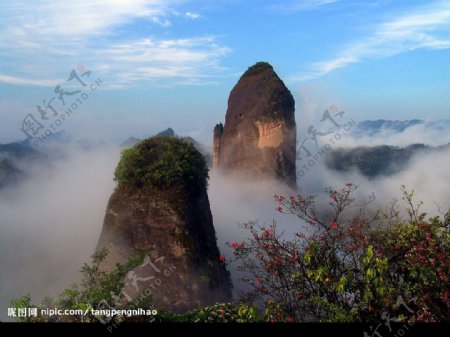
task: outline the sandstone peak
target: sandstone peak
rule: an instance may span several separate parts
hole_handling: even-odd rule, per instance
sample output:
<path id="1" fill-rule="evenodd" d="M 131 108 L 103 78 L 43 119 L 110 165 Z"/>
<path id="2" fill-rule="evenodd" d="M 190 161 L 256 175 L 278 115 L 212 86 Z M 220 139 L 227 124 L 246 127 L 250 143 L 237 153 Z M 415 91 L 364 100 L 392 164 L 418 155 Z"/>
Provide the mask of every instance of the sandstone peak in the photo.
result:
<path id="1" fill-rule="evenodd" d="M 233 172 L 257 178 L 274 178 L 292 186 L 296 185 L 296 139 L 295 102 L 291 93 L 268 62 L 259 62 L 249 68 L 241 77 L 230 93 L 223 132 L 216 126 L 214 133 L 214 157 L 216 158 L 214 167 L 218 167 L 224 171 Z"/>
<path id="2" fill-rule="evenodd" d="M 116 263 L 124 264 L 137 253 L 146 255 L 142 264 L 129 272 L 124 281 L 125 285 L 121 293 L 121 303 L 136 299 L 143 293 L 151 293 L 154 307 L 180 312 L 231 299 L 231 283 L 224 265 L 219 259 L 219 255 L 207 191 L 208 170 L 204 158 L 191 142 L 175 137 L 152 137 L 139 143 L 132 148 L 124 151 L 115 173 L 118 185 L 109 200 L 97 249 L 105 247 L 110 251 L 104 265 L 105 270 L 112 269 Z"/>

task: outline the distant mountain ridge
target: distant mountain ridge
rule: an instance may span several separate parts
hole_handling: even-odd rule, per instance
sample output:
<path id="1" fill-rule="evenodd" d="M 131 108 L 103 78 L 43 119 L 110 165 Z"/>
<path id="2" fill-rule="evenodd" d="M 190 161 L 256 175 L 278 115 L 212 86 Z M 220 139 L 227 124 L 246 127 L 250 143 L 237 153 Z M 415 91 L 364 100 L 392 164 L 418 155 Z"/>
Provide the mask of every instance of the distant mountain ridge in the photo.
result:
<path id="1" fill-rule="evenodd" d="M 142 140 L 134 137 L 130 137 L 128 138 L 120 144 L 120 147 L 125 148 L 130 148 L 132 147 L 141 141 Z"/>
<path id="2" fill-rule="evenodd" d="M 6 144 L 0 144 L 0 188 L 13 185 L 19 183 L 26 175 L 24 168 L 28 165 L 43 157 L 43 154 L 29 146 L 21 143 L 10 143 Z"/>
<path id="3" fill-rule="evenodd" d="M 212 166 L 212 154 L 207 151 L 204 146 L 197 141 L 193 138 L 189 136 L 178 136 L 173 129 L 169 127 L 166 129 L 154 135 L 154 136 L 159 137 L 177 137 L 185 140 L 191 143 L 196 147 L 199 152 L 203 154 L 208 165 L 208 166 Z M 119 147 L 126 148 L 130 148 L 142 141 L 142 139 L 136 138 L 131 136 L 121 143 Z"/>
<path id="4" fill-rule="evenodd" d="M 419 125 L 423 125 L 424 127 L 439 130 L 446 128 L 450 128 L 450 119 L 445 119 L 433 121 L 427 121 L 418 119 L 406 120 L 391 120 L 380 119 L 376 120 L 368 120 L 362 121 L 358 123 L 356 129 L 352 131 L 356 132 L 356 134 L 363 134 L 371 136 L 383 131 L 402 132 L 411 127 Z"/>
<path id="5" fill-rule="evenodd" d="M 84 139 L 78 140 L 74 140 L 64 131 L 51 133 L 39 147 L 34 147 L 32 142 L 28 139 L 23 140 L 0 145 L 0 189 L 7 186 L 13 186 L 20 183 L 30 175 L 33 166 L 37 164 L 45 167 L 49 167 L 57 160 L 64 159 L 67 155 L 67 146 L 71 146 L 75 145 L 78 149 L 87 150 L 105 143 L 94 143 Z"/>
<path id="6" fill-rule="evenodd" d="M 419 143 L 402 148 L 384 145 L 373 147 L 356 147 L 344 149 L 335 149 L 327 155 L 326 162 L 328 167 L 340 171 L 345 171 L 357 167 L 365 176 L 374 177 L 381 175 L 388 175 L 399 171 L 405 167 L 410 158 L 419 151 L 437 151 L 448 148 L 450 145 L 435 147 L 427 146 Z M 0 145 L 0 189 L 6 186 L 20 183 L 27 175 L 25 169 L 34 163 L 38 162 L 42 163 L 49 162 L 55 159 L 64 157 L 64 148 L 58 145 L 76 144 L 83 149 L 87 149 L 97 145 L 88 141 L 75 141 L 64 132 L 58 132 L 49 136 L 40 148 L 35 148 L 28 139 Z M 406 120 L 391 120 L 379 119 L 360 121 L 352 131 L 355 137 L 367 135 L 373 136 L 386 131 L 394 133 L 399 133 L 416 126 L 421 126 L 439 131 L 446 131 L 450 129 L 450 119 L 445 119 L 433 121 L 427 121 L 418 119 Z M 204 146 L 191 137 L 186 136 L 181 138 L 193 143 L 196 148 L 205 156 L 208 166 L 212 167 L 212 154 L 207 151 Z M 130 137 L 119 145 L 124 148 L 131 148 L 142 140 L 138 138 Z M 163 137 L 177 136 L 173 128 L 168 128 L 155 135 Z"/>
<path id="7" fill-rule="evenodd" d="M 342 148 L 334 149 L 327 153 L 325 159 L 326 166 L 331 169 L 341 172 L 345 172 L 356 169 L 368 178 L 374 178 L 380 176 L 387 176 L 401 171 L 407 167 L 411 159 L 417 154 L 444 151 L 450 149 L 450 144 L 436 147 L 429 146 L 422 144 L 413 144 L 406 147 L 400 147 L 384 145 L 370 147 L 364 146 L 349 148 Z"/>

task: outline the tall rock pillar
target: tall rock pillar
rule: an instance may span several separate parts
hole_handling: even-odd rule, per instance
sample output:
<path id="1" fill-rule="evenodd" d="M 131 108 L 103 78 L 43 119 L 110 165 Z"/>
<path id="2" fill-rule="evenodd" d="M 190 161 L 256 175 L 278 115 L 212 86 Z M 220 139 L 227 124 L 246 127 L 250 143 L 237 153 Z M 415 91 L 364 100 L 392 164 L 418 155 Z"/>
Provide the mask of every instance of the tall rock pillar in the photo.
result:
<path id="1" fill-rule="evenodd" d="M 271 178 L 284 182 L 293 187 L 296 187 L 296 137 L 295 102 L 291 93 L 274 71 L 272 66 L 265 62 L 258 62 L 247 70 L 241 77 L 230 93 L 223 132 L 218 153 L 218 166 L 223 170 L 258 179 Z"/>

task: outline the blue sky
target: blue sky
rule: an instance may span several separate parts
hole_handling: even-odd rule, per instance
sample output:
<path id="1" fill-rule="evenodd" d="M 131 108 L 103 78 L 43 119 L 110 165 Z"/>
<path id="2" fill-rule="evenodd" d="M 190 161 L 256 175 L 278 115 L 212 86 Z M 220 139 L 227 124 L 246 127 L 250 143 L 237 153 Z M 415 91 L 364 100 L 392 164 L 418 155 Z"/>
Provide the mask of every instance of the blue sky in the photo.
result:
<path id="1" fill-rule="evenodd" d="M 246 0 L 125 0 L 31 1 L 19 0 L 0 3 L 0 14 L 0 142 L 24 138 L 20 128 L 24 117 L 29 113 L 36 114 L 36 106 L 52 97 L 56 85 L 65 83 L 71 70 L 81 65 L 92 71 L 91 78 L 100 78 L 103 83 L 64 125 L 63 129 L 81 137 L 119 141 L 129 136 L 144 137 L 170 126 L 181 134 L 188 134 L 206 142 L 210 141 L 212 126 L 224 119 L 229 91 L 247 67 L 260 60 L 270 62 L 296 98 L 297 124 L 306 125 L 327 106 L 336 104 L 357 119 L 435 119 L 450 118 L 450 1 L 381 0 L 377 1 L 347 0 L 296 0 L 282 1 Z"/>

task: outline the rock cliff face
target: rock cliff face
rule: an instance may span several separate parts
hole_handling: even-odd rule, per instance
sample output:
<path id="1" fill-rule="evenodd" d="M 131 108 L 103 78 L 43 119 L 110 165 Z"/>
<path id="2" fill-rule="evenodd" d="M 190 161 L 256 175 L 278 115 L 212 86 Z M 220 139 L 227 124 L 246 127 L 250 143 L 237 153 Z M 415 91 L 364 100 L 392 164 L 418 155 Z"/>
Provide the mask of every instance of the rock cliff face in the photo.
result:
<path id="1" fill-rule="evenodd" d="M 109 252 L 104 268 L 110 269 L 117 263 L 126 263 L 137 251 L 145 255 L 143 263 L 129 272 L 124 281 L 125 287 L 121 294 L 121 301 L 131 301 L 145 294 L 151 293 L 154 306 L 180 312 L 221 301 L 229 301 L 231 297 L 231 285 L 228 273 L 220 260 L 206 187 L 207 170 L 204 158 L 189 142 L 173 137 L 155 137 L 145 140 L 123 154 L 115 174 L 119 183 L 108 204 L 98 248 L 107 247 Z"/>
<path id="2" fill-rule="evenodd" d="M 215 126 L 213 136 L 213 168 L 218 168 L 219 163 L 220 149 L 220 143 L 223 133 L 223 125 L 224 124 L 220 123 Z"/>
<path id="3" fill-rule="evenodd" d="M 217 132 L 219 125 L 214 129 L 214 157 L 218 159 L 215 166 L 225 171 L 238 173 L 242 175 L 259 179 L 269 177 L 285 182 L 291 186 L 296 186 L 296 141 L 295 102 L 290 92 L 269 64 L 264 62 L 259 62 L 248 69 L 242 76 L 230 93 L 223 134 Z"/>

